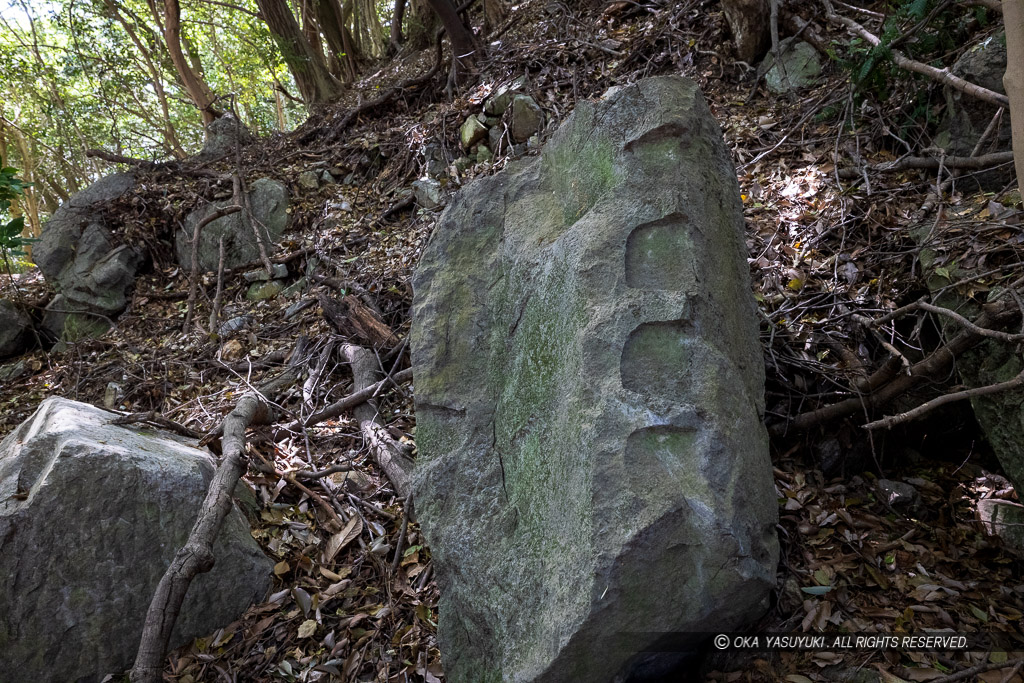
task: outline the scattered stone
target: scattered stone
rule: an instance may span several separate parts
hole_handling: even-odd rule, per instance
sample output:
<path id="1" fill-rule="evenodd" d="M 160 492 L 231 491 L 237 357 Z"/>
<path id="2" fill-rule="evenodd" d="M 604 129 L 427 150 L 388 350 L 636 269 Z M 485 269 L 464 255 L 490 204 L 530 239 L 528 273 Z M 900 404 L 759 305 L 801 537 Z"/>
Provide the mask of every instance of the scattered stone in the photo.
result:
<path id="1" fill-rule="evenodd" d="M 313 171 L 306 171 L 299 174 L 297 181 L 299 186 L 306 190 L 315 190 L 319 188 L 319 180 L 316 173 Z"/>
<path id="2" fill-rule="evenodd" d="M 665 633 L 679 634 L 674 652 L 697 648 L 696 634 L 740 629 L 763 615 L 776 580 L 778 511 L 763 421 L 764 366 L 744 247 L 744 222 L 735 170 L 719 129 L 695 83 L 678 76 L 642 80 L 599 102 L 582 101 L 538 157 L 472 183 L 450 201 L 415 271 L 412 338 L 419 457 L 414 477 L 419 521 L 430 545 L 441 594 L 439 637 L 449 681 L 598 681 L 631 674 L 637 657 Z M 674 659 L 641 655 L 646 670 Z"/>
<path id="3" fill-rule="evenodd" d="M 289 298 L 302 293 L 306 286 L 307 282 L 307 278 L 303 276 L 282 290 L 280 296 L 287 298 Z"/>
<path id="4" fill-rule="evenodd" d="M 526 78 L 522 76 L 509 83 L 499 86 L 489 98 L 484 102 L 484 113 L 491 116 L 499 117 L 503 115 L 511 103 L 514 96 L 526 86 Z"/>
<path id="5" fill-rule="evenodd" d="M 245 355 L 245 348 L 239 339 L 231 339 L 223 344 L 220 349 L 218 357 L 223 361 L 235 361 Z"/>
<path id="6" fill-rule="evenodd" d="M 350 172 L 343 180 L 344 185 L 350 186 L 354 184 L 357 176 L 354 172 Z"/>
<path id="7" fill-rule="evenodd" d="M 496 154 L 501 154 L 509 147 L 509 139 L 506 134 L 507 130 L 504 125 L 498 125 L 488 129 L 488 147 Z"/>
<path id="8" fill-rule="evenodd" d="M 329 171 L 326 170 L 321 173 L 320 177 L 320 181 L 324 184 L 334 184 L 337 182 L 333 176 Z"/>
<path id="9" fill-rule="evenodd" d="M 115 382 L 108 382 L 105 388 L 104 397 L 104 407 L 110 410 L 115 410 L 123 394 L 121 385 Z"/>
<path id="10" fill-rule="evenodd" d="M 512 146 L 512 156 L 517 158 L 525 155 L 528 150 L 528 147 L 526 143 L 520 143 Z"/>
<path id="11" fill-rule="evenodd" d="M 243 220 L 242 212 L 237 212 L 218 219 L 206 225 L 202 230 L 199 248 L 199 266 L 202 271 L 217 272 L 219 257 L 219 241 L 223 236 L 225 253 L 225 268 L 232 268 L 248 264 L 258 259 L 260 255 L 254 232 L 249 223 Z M 266 178 L 260 178 L 249 185 L 249 202 L 268 254 L 274 251 L 276 243 L 286 226 L 289 218 L 287 211 L 289 203 L 287 190 L 282 183 Z M 216 202 L 186 216 L 185 226 L 176 233 L 176 252 L 178 263 L 187 270 L 191 270 L 191 241 L 196 223 L 217 210 L 230 205 L 230 200 L 224 202 Z"/>
<path id="12" fill-rule="evenodd" d="M 212 122 L 206 127 L 206 138 L 200 156 L 202 158 L 212 158 L 233 155 L 239 146 L 244 147 L 256 141 L 245 125 L 229 113 L 226 113 Z"/>
<path id="13" fill-rule="evenodd" d="M 277 280 L 262 282 L 256 282 L 251 285 L 247 291 L 246 298 L 251 301 L 261 301 L 273 298 L 283 291 L 284 287 L 283 283 Z"/>
<path id="14" fill-rule="evenodd" d="M 17 361 L 0 366 L 0 381 L 12 381 L 21 377 L 27 373 L 28 369 L 27 365 L 24 359 L 18 359 Z"/>
<path id="15" fill-rule="evenodd" d="M 911 485 L 904 482 L 895 481 L 884 479 L 879 479 L 876 483 L 882 497 L 883 501 L 893 508 L 902 507 L 916 507 L 921 501 L 919 492 Z"/>
<path id="16" fill-rule="evenodd" d="M 32 321 L 16 303 L 6 299 L 0 299 L 0 358 L 4 358 L 19 355 L 29 348 L 33 340 L 32 327 Z"/>
<path id="17" fill-rule="evenodd" d="M 52 301 L 44 315 L 43 328 L 55 339 L 67 338 L 72 341 L 87 336 L 99 336 L 109 328 L 109 320 L 127 308 L 129 291 L 134 282 L 136 270 L 143 255 L 132 246 L 119 243 L 103 216 L 103 207 L 135 187 L 135 176 L 130 173 L 119 173 L 103 178 L 74 196 L 57 210 L 44 227 L 40 241 L 34 245 L 33 258 L 47 280 L 60 295 Z"/>
<path id="18" fill-rule="evenodd" d="M 444 196 L 440 182 L 431 178 L 422 178 L 412 182 L 413 194 L 417 203 L 421 208 L 428 209 L 433 209 L 439 207 L 444 203 Z"/>
<path id="19" fill-rule="evenodd" d="M 217 332 L 221 336 L 226 336 L 247 328 L 255 322 L 254 318 L 249 315 L 244 315 L 229 319 L 220 325 Z"/>
<path id="20" fill-rule="evenodd" d="M 765 79 L 768 89 L 775 94 L 783 94 L 814 86 L 822 69 L 821 60 L 816 49 L 806 42 L 791 37 L 779 42 L 779 50 L 781 54 L 780 63 L 776 65 L 773 54 L 769 52 L 761 66 L 765 70 Z"/>
<path id="21" fill-rule="evenodd" d="M 487 128 L 475 117 L 469 117 L 461 127 L 460 132 L 460 137 L 461 143 L 464 149 L 469 150 L 487 135 Z"/>
<path id="22" fill-rule="evenodd" d="M 476 156 L 477 163 L 489 163 L 493 158 L 493 154 L 486 144 L 479 144 Z"/>
<path id="23" fill-rule="evenodd" d="M 1018 552 L 1024 551 L 1024 505 L 1006 500 L 989 498 L 978 501 L 977 506 L 978 517 L 988 534 L 1000 537 L 1006 546 Z"/>
<path id="24" fill-rule="evenodd" d="M 286 264 L 272 264 L 272 274 L 269 276 L 265 268 L 261 268 L 245 272 L 242 277 L 248 282 L 264 281 L 272 279 L 282 279 L 288 276 L 288 269 Z"/>
<path id="25" fill-rule="evenodd" d="M 133 663 L 145 616 L 154 589 L 177 549 L 183 545 L 198 513 L 216 464 L 209 454 L 189 446 L 183 440 L 148 429 L 131 429 L 107 424 L 115 415 L 97 408 L 61 398 L 49 398 L 24 423 L 0 443 L 0 577 L 0 672 L 16 672 L 19 680 L 98 682 L 107 673 L 119 674 Z M 215 564 L 211 572 L 198 575 L 189 589 L 170 644 L 173 649 L 231 623 L 252 603 L 263 599 L 271 583 L 272 562 L 260 550 L 242 513 L 232 508 L 214 544 Z"/>
<path id="26" fill-rule="evenodd" d="M 508 117 L 509 129 L 512 139 L 516 142 L 524 142 L 543 128 L 544 116 L 542 109 L 530 96 L 519 94 L 514 96 L 510 105 Z"/>
<path id="27" fill-rule="evenodd" d="M 466 156 L 463 156 L 456 159 L 453 163 L 457 171 L 461 172 L 471 168 L 474 162 L 473 159 Z"/>
<path id="28" fill-rule="evenodd" d="M 306 308 L 307 308 L 317 301 L 314 299 L 303 299 L 289 306 L 286 310 L 284 316 L 285 320 L 289 320 Z"/>
<path id="29" fill-rule="evenodd" d="M 532 150 L 539 149 L 541 145 L 541 141 L 539 135 L 532 135 L 527 141 L 527 149 Z"/>

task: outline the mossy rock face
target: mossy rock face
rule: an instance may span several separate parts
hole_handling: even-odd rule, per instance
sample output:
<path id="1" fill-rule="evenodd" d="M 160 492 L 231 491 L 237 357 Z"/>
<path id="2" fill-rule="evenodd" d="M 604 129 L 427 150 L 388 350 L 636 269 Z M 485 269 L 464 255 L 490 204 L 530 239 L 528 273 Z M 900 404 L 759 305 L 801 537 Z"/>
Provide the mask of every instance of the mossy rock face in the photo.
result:
<path id="1" fill-rule="evenodd" d="M 157 583 L 194 524 L 216 466 L 211 456 L 168 434 L 107 424 L 115 415 L 92 406 L 60 398 L 50 398 L 0 444 L 0 576 L 0 677 L 5 681 L 76 681 L 95 683 L 130 666 L 136 654 L 145 615 Z M 273 562 L 262 553 L 242 512 L 231 509 L 214 545 L 215 564 L 211 572 L 199 574 L 189 588 L 170 643 L 172 649 L 233 622 L 252 603 L 262 600 L 271 584 Z M 252 507 L 254 496 L 243 487 L 238 490 Z"/>
<path id="2" fill-rule="evenodd" d="M 446 673 L 451 681 L 608 681 L 631 670 L 640 652 L 662 634 L 739 629 L 764 613 L 777 562 L 777 508 L 762 418 L 764 370 L 748 276 L 738 183 L 720 132 L 695 84 L 681 77 L 650 78 L 579 105 L 537 158 L 518 162 L 465 188 L 445 211 L 415 273 L 412 340 L 420 457 L 415 477 L 417 513 L 433 552 L 441 593 L 439 632 Z"/>

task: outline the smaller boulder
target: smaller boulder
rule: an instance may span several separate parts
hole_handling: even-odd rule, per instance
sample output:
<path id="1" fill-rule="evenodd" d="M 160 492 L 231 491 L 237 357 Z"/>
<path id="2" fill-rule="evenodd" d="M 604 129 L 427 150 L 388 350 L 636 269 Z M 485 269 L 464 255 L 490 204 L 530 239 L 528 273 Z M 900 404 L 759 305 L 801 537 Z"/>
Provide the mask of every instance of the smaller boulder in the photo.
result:
<path id="1" fill-rule="evenodd" d="M 501 117 L 508 108 L 512 101 L 513 97 L 525 87 L 526 81 L 525 77 L 519 77 L 513 81 L 499 86 L 484 103 L 484 113 L 489 116 Z"/>
<path id="2" fill-rule="evenodd" d="M 487 136 L 487 128 L 474 116 L 467 119 L 461 127 L 460 132 L 460 137 L 461 143 L 464 149 L 469 150 Z"/>
<path id="3" fill-rule="evenodd" d="M 272 272 L 269 276 L 265 268 L 256 269 L 243 273 L 243 277 L 247 282 L 266 281 L 272 279 L 282 279 L 288 277 L 288 269 L 286 264 L 272 264 Z"/>
<path id="4" fill-rule="evenodd" d="M 261 301 L 273 298 L 279 294 L 284 288 L 283 283 L 277 280 L 262 282 L 254 282 L 249 288 L 246 294 L 246 298 L 251 301 Z"/>
<path id="5" fill-rule="evenodd" d="M 243 123 L 228 112 L 209 124 L 206 128 L 206 139 L 199 157 L 206 158 L 215 158 L 235 153 L 236 149 L 252 144 L 256 140 Z"/>
<path id="6" fill-rule="evenodd" d="M 440 184 L 437 180 L 430 178 L 422 178 L 413 182 L 412 186 L 415 199 L 417 203 L 421 208 L 428 209 L 433 209 L 441 206 L 444 202 L 443 192 Z"/>
<path id="7" fill-rule="evenodd" d="M 510 133 L 514 141 L 520 143 L 525 142 L 532 136 L 542 129 L 544 122 L 544 115 L 542 110 L 531 96 L 518 94 L 513 97 L 507 115 Z"/>
<path id="8" fill-rule="evenodd" d="M 16 303 L 5 299 L 0 299 L 0 358 L 4 358 L 19 355 L 28 349 L 32 341 L 32 321 Z"/>
<path id="9" fill-rule="evenodd" d="M 1006 547 L 1017 553 L 1024 553 L 1024 505 L 1005 500 L 989 498 L 978 501 L 977 508 L 977 515 L 988 534 L 1000 537 L 1003 541 Z"/>
<path id="10" fill-rule="evenodd" d="M 766 69 L 765 78 L 768 89 L 775 94 L 783 94 L 813 86 L 822 70 L 821 61 L 816 49 L 806 42 L 791 38 L 779 42 L 780 60 L 776 63 L 773 55 L 769 52 L 762 65 Z"/>
<path id="11" fill-rule="evenodd" d="M 250 263 L 258 259 L 260 254 L 253 229 L 248 222 L 243 220 L 242 212 L 236 212 L 208 223 L 201 232 L 198 254 L 201 271 L 214 272 L 218 269 L 220 239 L 224 238 L 225 256 L 225 268 L 233 268 Z M 261 178 L 251 183 L 248 191 L 250 207 L 268 253 L 272 250 L 288 223 L 288 191 L 282 183 L 268 178 Z M 184 228 L 177 231 L 175 244 L 178 263 L 187 270 L 192 270 L 191 245 L 195 225 L 213 212 L 231 205 L 232 199 L 212 203 L 189 214 L 186 218 Z"/>
<path id="12" fill-rule="evenodd" d="M 301 188 L 311 191 L 319 188 L 319 180 L 316 173 L 313 171 L 304 171 L 298 177 L 297 182 Z"/>
<path id="13" fill-rule="evenodd" d="M 890 506 L 894 508 L 902 507 L 907 508 L 912 508 L 917 506 L 920 502 L 920 495 L 916 489 L 911 485 L 904 482 L 895 481 L 884 479 L 877 480 L 877 485 L 883 500 Z"/>

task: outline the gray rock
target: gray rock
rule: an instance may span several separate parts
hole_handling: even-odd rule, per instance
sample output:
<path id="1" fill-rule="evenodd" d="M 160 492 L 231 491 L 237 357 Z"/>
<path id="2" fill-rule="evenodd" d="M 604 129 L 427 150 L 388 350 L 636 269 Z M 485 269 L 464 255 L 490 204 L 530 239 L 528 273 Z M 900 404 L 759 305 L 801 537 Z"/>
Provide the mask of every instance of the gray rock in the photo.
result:
<path id="1" fill-rule="evenodd" d="M 315 171 L 306 171 L 299 174 L 297 181 L 300 187 L 307 190 L 315 190 L 319 188 L 319 180 Z"/>
<path id="2" fill-rule="evenodd" d="M 261 301 L 273 298 L 283 291 L 284 287 L 283 282 L 276 280 L 253 283 L 246 292 L 246 298 L 251 301 Z"/>
<path id="3" fill-rule="evenodd" d="M 306 277 L 302 276 L 293 283 L 282 289 L 280 295 L 283 297 L 288 298 L 302 293 L 306 287 L 308 281 Z"/>
<path id="4" fill-rule="evenodd" d="M 256 269 L 243 273 L 243 277 L 247 282 L 266 281 L 270 279 L 281 279 L 288 276 L 288 269 L 286 264 L 272 264 L 272 274 L 269 276 L 265 268 Z"/>
<path id="5" fill-rule="evenodd" d="M 206 126 L 204 146 L 199 156 L 203 158 L 215 158 L 234 154 L 239 147 L 244 147 L 253 143 L 255 139 L 245 125 L 228 112 Z"/>
<path id="6" fill-rule="evenodd" d="M 412 182 L 413 193 L 416 201 L 419 206 L 426 209 L 433 209 L 441 206 L 444 202 L 444 197 L 440 183 L 436 180 L 431 178 L 422 178 Z"/>
<path id="7" fill-rule="evenodd" d="M 487 135 L 487 128 L 475 117 L 469 117 L 460 128 L 460 137 L 461 143 L 464 149 L 469 150 Z"/>
<path id="8" fill-rule="evenodd" d="M 24 359 L 19 359 L 14 362 L 0 365 L 0 381 L 12 381 L 23 376 L 29 371 Z"/>
<path id="9" fill-rule="evenodd" d="M 949 155 L 969 156 L 993 118 L 998 108 L 949 86 L 944 86 L 943 91 L 946 104 L 945 118 L 941 127 L 942 131 L 936 138 L 936 144 L 944 148 Z M 1005 94 L 1002 80 L 1007 64 L 1005 33 L 998 33 L 989 37 L 963 54 L 954 64 L 950 70 L 953 75 L 1001 94 Z M 1014 178 L 1013 166 L 1009 164 L 1003 168 L 962 176 L 958 183 L 958 187 L 964 183 L 973 184 L 974 189 L 999 189 Z M 980 154 L 1011 150 L 1011 128 L 1004 112 L 1004 117 L 996 132 L 982 148 Z"/>
<path id="10" fill-rule="evenodd" d="M 487 145 L 481 144 L 477 148 L 476 159 L 477 163 L 487 163 L 491 161 L 494 155 Z"/>
<path id="11" fill-rule="evenodd" d="M 135 179 L 129 172 L 106 177 L 76 195 L 58 209 L 44 227 L 41 239 L 34 247 L 33 257 L 46 279 L 60 295 L 50 304 L 44 317 L 44 327 L 56 338 L 68 337 L 72 339 L 100 334 L 110 326 L 106 319 L 114 317 L 127 307 L 128 297 L 142 253 L 132 246 L 120 243 L 106 223 L 103 213 L 104 206 L 119 198 L 134 187 Z"/>
<path id="12" fill-rule="evenodd" d="M 219 238 L 224 238 L 226 268 L 233 268 L 256 261 L 259 257 L 259 251 L 254 232 L 247 222 L 243 221 L 242 212 L 237 212 L 208 223 L 202 230 L 199 248 L 199 264 L 202 271 L 213 272 L 217 270 L 219 257 Z M 288 223 L 288 193 L 284 185 L 272 179 L 262 178 L 250 184 L 248 193 L 251 208 L 269 254 L 273 252 L 277 241 Z M 191 271 L 191 241 L 196 223 L 208 215 L 231 204 L 231 200 L 213 203 L 188 215 L 183 229 L 179 229 L 176 234 L 176 252 L 178 263 L 184 268 Z"/>
<path id="13" fill-rule="evenodd" d="M 769 52 L 762 65 L 766 70 L 765 79 L 768 89 L 775 94 L 783 94 L 813 86 L 822 70 L 821 60 L 816 49 L 808 43 L 792 38 L 788 38 L 779 42 L 779 48 L 781 55 L 780 64 L 775 63 L 774 55 Z"/>
<path id="14" fill-rule="evenodd" d="M 443 215 L 415 273 L 412 338 L 419 459 L 414 477 L 418 515 L 433 554 L 441 595 L 439 637 L 449 681 L 608 681 L 642 663 L 634 657 L 663 633 L 681 634 L 679 648 L 693 647 L 686 633 L 738 630 L 762 614 L 775 581 L 777 505 L 762 418 L 764 371 L 744 247 L 744 222 L 734 167 L 717 126 L 695 84 L 679 76 L 641 80 L 598 102 L 583 101 L 537 157 L 475 182 L 458 194 Z"/>
<path id="15" fill-rule="evenodd" d="M 1008 548 L 1019 554 L 1024 552 L 1024 505 L 1010 501 L 997 499 L 982 499 L 977 502 L 977 511 L 978 517 L 988 534 L 1000 537 Z"/>
<path id="16" fill-rule="evenodd" d="M 484 103 L 484 111 L 485 115 L 501 117 L 508 108 L 512 101 L 512 98 L 526 86 L 526 77 L 519 77 L 513 81 L 499 86 Z"/>
<path id="17" fill-rule="evenodd" d="M 472 167 L 473 163 L 473 159 L 466 156 L 463 156 L 456 159 L 453 163 L 457 171 L 464 171 Z"/>
<path id="18" fill-rule="evenodd" d="M 322 184 L 335 184 L 336 180 L 329 170 L 324 170 L 320 175 L 320 180 Z"/>
<path id="19" fill-rule="evenodd" d="M 542 109 L 531 97 L 520 94 L 513 97 L 507 114 L 509 131 L 513 140 L 519 143 L 524 142 L 543 128 L 544 116 Z"/>
<path id="20" fill-rule="evenodd" d="M 905 507 L 915 507 L 920 504 L 921 499 L 918 490 L 908 483 L 884 479 L 880 479 L 876 483 L 883 500 L 890 506 L 894 508 Z"/>
<path id="21" fill-rule="evenodd" d="M 114 414 L 63 398 L 51 398 L 0 444 L 0 592 L 0 680 L 78 681 L 91 683 L 131 666 L 152 592 L 174 553 L 185 542 L 215 468 L 212 457 L 172 437 L 107 424 Z M 216 564 L 211 572 L 198 575 L 189 590 L 171 642 L 174 648 L 234 621 L 252 602 L 262 600 L 270 584 L 272 563 L 259 549 L 241 512 L 231 510 L 215 544 Z"/>
<path id="22" fill-rule="evenodd" d="M 489 148 L 497 155 L 501 155 L 507 150 L 511 143 L 505 125 L 498 125 L 488 129 L 488 138 L 487 143 Z"/>
<path id="23" fill-rule="evenodd" d="M 220 325 L 217 332 L 221 336 L 226 336 L 247 328 L 255 321 L 253 317 L 249 315 L 244 315 L 229 319 Z"/>
<path id="24" fill-rule="evenodd" d="M 4 358 L 19 355 L 28 349 L 33 340 L 32 321 L 16 303 L 5 299 L 0 299 L 0 358 Z"/>

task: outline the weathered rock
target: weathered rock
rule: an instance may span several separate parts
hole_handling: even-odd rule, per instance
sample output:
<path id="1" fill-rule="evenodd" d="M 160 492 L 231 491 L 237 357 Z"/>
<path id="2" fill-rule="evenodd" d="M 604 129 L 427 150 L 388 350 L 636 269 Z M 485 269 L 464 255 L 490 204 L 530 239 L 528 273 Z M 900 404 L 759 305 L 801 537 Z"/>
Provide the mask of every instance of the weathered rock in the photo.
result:
<path id="1" fill-rule="evenodd" d="M 504 125 L 497 125 L 488 129 L 487 145 L 496 154 L 503 154 L 511 144 L 510 138 Z"/>
<path id="2" fill-rule="evenodd" d="M 4 358 L 19 355 L 29 348 L 33 338 L 31 320 L 18 305 L 11 301 L 4 299 L 0 299 L 0 358 Z"/>
<path id="3" fill-rule="evenodd" d="M 460 139 L 464 149 L 469 150 L 487 135 L 487 128 L 475 117 L 469 117 L 460 128 Z"/>
<path id="4" fill-rule="evenodd" d="M 265 268 L 259 268 L 243 273 L 243 279 L 248 282 L 266 281 L 272 279 L 281 279 L 288 276 L 288 269 L 286 264 L 272 264 L 272 271 L 270 275 Z"/>
<path id="5" fill-rule="evenodd" d="M 47 280 L 60 295 L 47 308 L 42 326 L 56 338 L 78 339 L 83 336 L 97 336 L 109 327 L 108 320 L 127 308 L 128 295 L 143 254 L 130 245 L 120 244 L 105 221 L 103 210 L 108 203 L 120 197 L 134 187 L 135 179 L 131 173 L 118 173 L 104 178 L 74 196 L 57 210 L 44 227 L 40 242 L 33 247 L 33 258 Z"/>
<path id="6" fill-rule="evenodd" d="M 226 155 L 233 155 L 239 147 L 243 147 L 253 143 L 255 139 L 245 125 L 228 112 L 209 124 L 206 128 L 206 138 L 200 156 L 204 158 L 222 157 Z"/>
<path id="7" fill-rule="evenodd" d="M 764 61 L 766 85 L 771 92 L 781 94 L 809 87 L 815 84 L 822 68 L 820 58 L 816 49 L 808 43 L 791 38 L 779 42 L 779 50 L 781 54 L 780 64 L 776 64 L 772 53 L 768 54 Z"/>
<path id="8" fill-rule="evenodd" d="M 244 315 L 231 318 L 220 325 L 218 332 L 220 336 L 226 336 L 247 328 L 253 324 L 255 320 L 251 315 Z"/>
<path id="9" fill-rule="evenodd" d="M 299 174 L 297 181 L 300 187 L 306 190 L 315 190 L 319 188 L 319 180 L 315 171 L 306 171 Z"/>
<path id="10" fill-rule="evenodd" d="M 29 371 L 24 359 L 19 359 L 14 362 L 0 365 L 0 381 L 12 381 L 23 376 Z"/>
<path id="11" fill-rule="evenodd" d="M 542 109 L 533 99 L 527 95 L 518 94 L 514 96 L 509 108 L 508 119 L 509 132 L 514 142 L 524 142 L 543 128 L 544 116 Z"/>
<path id="12" fill-rule="evenodd" d="M 114 416 L 98 408 L 60 398 L 51 398 L 0 444 L 0 592 L 0 680 L 69 681 L 92 682 L 131 666 L 138 643 L 146 610 L 158 580 L 189 533 L 214 470 L 212 457 L 171 437 L 106 424 Z M 231 510 L 215 544 L 216 564 L 211 572 L 197 576 L 188 593 L 170 646 L 176 647 L 199 635 L 207 634 L 237 618 L 251 602 L 262 599 L 270 584 L 272 562 L 260 551 L 242 514 Z"/>
<path id="13" fill-rule="evenodd" d="M 284 288 L 284 284 L 278 280 L 272 280 L 263 282 L 254 282 L 247 291 L 246 298 L 251 301 L 260 301 L 269 299 L 278 295 Z"/>
<path id="14" fill-rule="evenodd" d="M 901 507 L 914 507 L 918 505 L 921 499 L 918 491 L 910 484 L 903 482 L 884 479 L 881 479 L 876 482 L 880 493 L 885 503 L 894 508 Z"/>
<path id="15" fill-rule="evenodd" d="M 1000 537 L 1008 548 L 1019 554 L 1024 553 L 1024 505 L 1010 501 L 997 499 L 982 499 L 977 502 L 977 511 L 978 517 L 988 534 Z"/>
<path id="16" fill-rule="evenodd" d="M 936 138 L 936 144 L 946 149 L 948 155 L 969 156 L 991 122 L 998 109 L 995 105 L 980 100 L 949 86 L 943 86 L 946 108 L 942 131 Z M 963 54 L 950 70 L 953 75 L 998 93 L 1005 94 L 1002 80 L 1007 64 L 1005 33 L 996 33 Z M 985 189 L 998 189 L 1013 179 L 1013 168 L 1011 163 L 1003 168 L 967 175 L 958 181 L 958 188 L 966 182 Z M 1001 124 L 978 152 L 982 154 L 1011 150 L 1011 129 L 1005 111 Z"/>
<path id="17" fill-rule="evenodd" d="M 439 181 L 432 178 L 422 178 L 413 182 L 412 186 L 415 199 L 419 206 L 426 209 L 433 209 L 442 205 L 444 200 L 442 189 Z"/>
<path id="18" fill-rule="evenodd" d="M 242 212 L 237 212 L 218 219 L 206 225 L 202 231 L 199 248 L 199 266 L 204 271 L 212 272 L 217 270 L 219 257 L 219 239 L 223 236 L 225 252 L 225 268 L 233 268 L 250 263 L 259 259 L 259 250 L 254 232 L 248 223 L 243 221 Z M 262 178 L 251 183 L 248 191 L 250 206 L 268 253 L 272 253 L 288 222 L 288 193 L 284 185 L 272 179 Z M 232 200 L 225 200 L 193 212 L 186 218 L 184 229 L 179 229 L 176 234 L 176 252 L 178 261 L 185 269 L 191 269 L 191 241 L 196 223 L 217 210 L 232 205 Z"/>
<path id="19" fill-rule="evenodd" d="M 526 86 L 526 81 L 525 77 L 519 77 L 513 81 L 499 86 L 484 103 L 484 115 L 501 117 L 508 108 L 512 101 L 512 98 Z"/>
<path id="20" fill-rule="evenodd" d="M 477 163 L 489 163 L 493 158 L 493 154 L 486 144 L 480 144 L 477 149 L 476 158 Z"/>
<path id="21" fill-rule="evenodd" d="M 537 159 L 511 164 L 506 171 L 468 186 L 445 211 L 415 273 L 412 339 L 420 459 L 415 477 L 417 513 L 432 549 L 442 596 L 438 636 L 450 681 L 606 681 L 645 662 L 638 654 L 660 634 L 728 631 L 760 616 L 775 578 L 777 508 L 763 423 L 763 363 L 747 269 L 739 188 L 721 133 L 695 84 L 680 77 L 642 80 L 596 103 L 582 101 Z M 675 651 L 694 644 L 682 634 Z"/>

